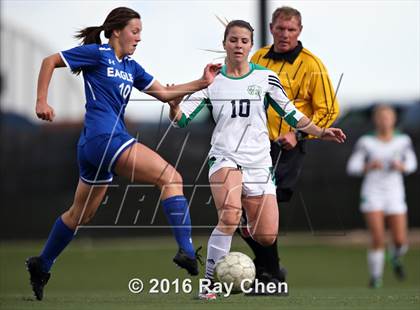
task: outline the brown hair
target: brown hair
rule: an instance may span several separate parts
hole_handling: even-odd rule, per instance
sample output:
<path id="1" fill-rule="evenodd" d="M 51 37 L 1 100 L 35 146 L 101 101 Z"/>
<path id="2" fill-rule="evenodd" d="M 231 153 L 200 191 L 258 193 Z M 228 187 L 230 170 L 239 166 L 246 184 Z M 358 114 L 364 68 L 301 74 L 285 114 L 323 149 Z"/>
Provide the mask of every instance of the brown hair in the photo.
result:
<path id="1" fill-rule="evenodd" d="M 280 16 L 284 17 L 287 20 L 291 19 L 292 17 L 296 17 L 296 18 L 298 21 L 300 26 L 302 26 L 302 24 L 301 19 L 302 21 L 301 15 L 299 11 L 291 7 L 287 6 L 283 6 L 279 8 L 278 8 L 273 12 L 272 17 L 272 23 L 275 23 L 276 19 Z"/>
<path id="2" fill-rule="evenodd" d="M 136 18 L 140 19 L 141 18 L 139 13 L 129 8 L 125 7 L 119 7 L 114 9 L 109 13 L 104 22 L 101 26 L 94 26 L 85 28 L 77 31 L 74 37 L 81 40 L 83 44 L 102 44 L 100 36 L 100 32 L 104 31 L 105 38 L 110 38 L 114 30 L 120 30 L 124 28 L 128 23 L 131 19 Z M 72 72 L 78 74 L 82 71 L 80 68 Z"/>
<path id="3" fill-rule="evenodd" d="M 250 24 L 250 23 L 247 22 L 242 20 L 233 20 L 226 25 L 226 29 L 225 29 L 223 42 L 225 42 L 229 32 L 231 28 L 235 27 L 239 27 L 248 29 L 251 33 L 251 42 L 253 45 L 253 34 L 254 30 Z"/>

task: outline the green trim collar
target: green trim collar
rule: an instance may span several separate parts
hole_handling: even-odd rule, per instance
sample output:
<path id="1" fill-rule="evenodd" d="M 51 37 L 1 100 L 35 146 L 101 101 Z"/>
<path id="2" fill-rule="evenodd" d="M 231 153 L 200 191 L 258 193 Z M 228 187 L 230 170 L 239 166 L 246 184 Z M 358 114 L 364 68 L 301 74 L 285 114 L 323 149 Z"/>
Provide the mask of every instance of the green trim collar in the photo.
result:
<path id="1" fill-rule="evenodd" d="M 244 75 L 239 77 L 235 77 L 227 75 L 226 70 L 226 65 L 223 66 L 220 72 L 221 72 L 221 74 L 227 78 L 234 80 L 244 79 L 245 78 L 251 74 L 256 68 L 256 65 L 253 63 L 248 63 L 249 65 L 249 72 Z"/>

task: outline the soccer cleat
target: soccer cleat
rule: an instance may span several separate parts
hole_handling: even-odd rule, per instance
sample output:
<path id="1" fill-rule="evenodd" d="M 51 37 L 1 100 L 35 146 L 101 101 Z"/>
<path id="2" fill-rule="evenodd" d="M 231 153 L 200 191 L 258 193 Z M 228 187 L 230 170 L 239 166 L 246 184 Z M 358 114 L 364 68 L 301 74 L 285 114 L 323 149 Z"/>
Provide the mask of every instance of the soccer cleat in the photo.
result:
<path id="1" fill-rule="evenodd" d="M 213 281 L 209 289 L 205 289 L 204 291 L 200 292 L 199 291 L 198 298 L 201 300 L 213 300 L 217 299 L 217 292 L 216 294 L 213 290 Z"/>
<path id="2" fill-rule="evenodd" d="M 286 281 L 287 270 L 283 267 L 280 264 L 279 269 L 279 273 L 275 275 L 273 275 L 267 272 L 265 272 L 263 268 L 257 268 L 256 277 L 256 281 L 264 283 L 267 287 L 267 284 L 272 283 L 273 283 L 277 286 L 279 285 L 278 284 Z M 264 289 L 265 290 L 260 290 L 256 289 L 256 283 L 254 280 L 253 286 L 250 292 L 245 294 L 247 296 L 283 296 L 287 295 L 287 293 L 281 292 L 277 292 L 271 293 Z"/>
<path id="3" fill-rule="evenodd" d="M 392 267 L 395 275 L 398 280 L 404 280 L 406 276 L 405 270 L 399 257 L 395 257 L 391 259 L 391 261 Z"/>
<path id="4" fill-rule="evenodd" d="M 287 270 L 286 268 L 280 265 L 279 268 L 279 273 L 273 277 L 277 278 L 280 282 L 286 282 Z"/>
<path id="5" fill-rule="evenodd" d="M 280 292 L 276 290 L 275 292 L 272 292 L 268 289 L 267 288 L 269 283 L 274 283 L 274 287 L 279 287 L 279 284 L 283 281 L 281 281 L 277 278 L 272 276 L 269 274 L 264 272 L 264 273 L 260 275 L 260 278 L 257 278 L 249 292 L 245 293 L 245 296 L 288 296 L 287 292 Z M 262 289 L 261 284 L 265 285 Z M 259 282 L 258 286 L 257 282 Z"/>
<path id="6" fill-rule="evenodd" d="M 262 265 L 257 264 L 254 258 L 254 263 L 256 267 L 256 280 L 254 282 L 250 292 L 245 294 L 247 296 L 283 296 L 288 295 L 282 292 L 278 293 L 279 292 L 270 293 L 265 290 L 260 290 L 256 289 L 256 281 L 261 282 L 266 285 L 269 283 L 273 283 L 277 286 L 280 282 L 286 282 L 287 270 L 286 268 L 279 265 L 279 269 L 277 274 L 272 274 L 266 271 L 266 268 Z"/>
<path id="7" fill-rule="evenodd" d="M 173 262 L 178 266 L 187 270 L 187 271 L 190 275 L 195 276 L 199 274 L 197 259 L 199 261 L 202 266 L 203 264 L 201 259 L 201 255 L 198 252 L 202 249 L 201 245 L 196 251 L 195 253 L 195 257 L 193 258 L 189 257 L 186 253 L 182 248 L 179 249 L 177 253 L 173 259 Z"/>
<path id="8" fill-rule="evenodd" d="M 256 278 L 261 281 L 266 283 L 270 282 L 270 278 L 275 278 L 281 282 L 286 282 L 287 270 L 287 269 L 280 264 L 279 263 L 279 268 L 277 273 L 275 274 L 270 274 L 263 265 L 257 264 L 257 260 L 255 258 L 253 261 L 256 268 Z"/>
<path id="9" fill-rule="evenodd" d="M 209 291 L 205 292 L 200 292 L 198 296 L 199 299 L 202 300 L 213 300 L 217 299 L 217 294 L 213 292 Z"/>
<path id="10" fill-rule="evenodd" d="M 43 291 L 44 287 L 47 283 L 50 277 L 50 273 L 42 271 L 42 259 L 39 257 L 31 257 L 26 260 L 27 269 L 30 274 L 30 282 L 35 296 L 37 300 L 43 300 Z"/>
<path id="11" fill-rule="evenodd" d="M 379 278 L 372 277 L 369 282 L 369 287 L 372 288 L 376 289 L 381 288 L 383 284 L 382 282 L 382 278 L 378 277 Z"/>

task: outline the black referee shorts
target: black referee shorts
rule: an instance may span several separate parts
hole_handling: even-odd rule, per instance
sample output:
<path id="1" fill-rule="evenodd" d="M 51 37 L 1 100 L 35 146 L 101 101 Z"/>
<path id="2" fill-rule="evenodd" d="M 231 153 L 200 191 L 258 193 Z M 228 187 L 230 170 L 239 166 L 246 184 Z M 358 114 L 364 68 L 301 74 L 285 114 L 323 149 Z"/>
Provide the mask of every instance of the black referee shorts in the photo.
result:
<path id="1" fill-rule="evenodd" d="M 277 202 L 289 202 L 291 199 L 300 175 L 303 165 L 303 160 L 306 153 L 306 141 L 304 140 L 298 142 L 294 149 L 288 150 L 283 149 L 278 143 L 271 142 L 271 157 L 273 162 L 274 172 L 276 180 L 276 184 Z"/>

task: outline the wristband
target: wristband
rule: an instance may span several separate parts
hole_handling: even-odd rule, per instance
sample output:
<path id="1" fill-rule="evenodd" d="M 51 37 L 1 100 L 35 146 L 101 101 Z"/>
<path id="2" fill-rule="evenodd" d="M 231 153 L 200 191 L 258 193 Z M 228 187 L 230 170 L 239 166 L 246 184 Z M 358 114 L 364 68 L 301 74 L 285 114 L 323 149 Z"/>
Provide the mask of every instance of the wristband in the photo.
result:
<path id="1" fill-rule="evenodd" d="M 305 138 L 309 135 L 306 133 L 298 130 L 294 132 L 296 133 L 295 134 L 297 141 L 301 141 L 305 140 Z"/>

